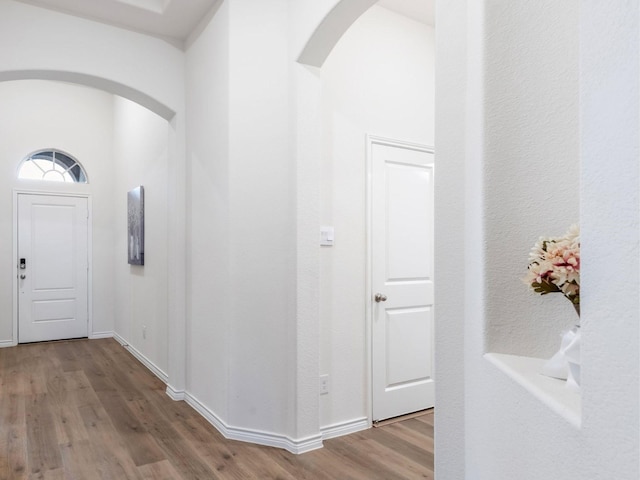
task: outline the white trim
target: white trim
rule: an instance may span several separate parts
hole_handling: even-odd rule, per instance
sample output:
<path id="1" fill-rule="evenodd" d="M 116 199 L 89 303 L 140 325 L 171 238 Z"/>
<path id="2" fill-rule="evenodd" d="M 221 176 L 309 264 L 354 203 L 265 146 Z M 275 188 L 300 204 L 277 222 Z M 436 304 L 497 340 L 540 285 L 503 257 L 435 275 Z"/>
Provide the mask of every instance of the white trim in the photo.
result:
<path id="1" fill-rule="evenodd" d="M 364 417 L 355 419 L 330 425 L 325 427 L 321 427 L 322 440 L 325 440 L 362 431 L 371 428 L 371 421 L 366 417 Z"/>
<path id="2" fill-rule="evenodd" d="M 387 146 L 396 147 L 434 154 L 435 150 L 433 146 L 426 145 L 414 142 L 407 141 L 395 139 L 390 138 L 371 134 L 367 134 L 367 143 L 369 146 L 374 144 Z"/>
<path id="3" fill-rule="evenodd" d="M 373 340 L 372 329 L 373 315 L 371 298 L 373 297 L 372 280 L 372 237 L 372 224 L 373 181 L 372 148 L 375 139 L 372 135 L 366 134 L 366 161 L 365 170 L 366 196 L 365 219 L 366 240 L 365 251 L 366 264 L 365 269 L 365 347 L 366 369 L 366 383 L 365 390 L 368 394 L 366 404 L 366 412 L 368 420 L 372 423 L 373 417 L 373 351 L 372 344 Z"/>
<path id="4" fill-rule="evenodd" d="M 138 350 L 127 342 L 124 338 L 119 335 L 118 333 L 114 332 L 112 337 L 116 340 L 139 361 L 161 380 L 164 384 L 168 384 L 168 375 Z"/>
<path id="5" fill-rule="evenodd" d="M 35 190 L 23 188 L 13 188 L 13 256 L 14 262 L 17 262 L 18 256 L 18 201 L 19 195 L 32 195 L 83 198 L 87 199 L 88 218 L 87 223 L 87 265 L 88 269 L 87 274 L 87 334 L 89 338 L 95 338 L 92 333 L 93 325 L 93 263 L 92 259 L 93 251 L 93 227 L 92 194 L 85 192 L 76 192 L 39 190 Z M 13 277 L 13 293 L 12 302 L 13 306 L 12 311 L 13 318 L 12 327 L 12 340 L 14 345 L 18 345 L 18 286 L 17 263 L 15 263 L 16 273 Z M 85 186 L 88 184 L 72 184 L 77 185 Z"/>
<path id="6" fill-rule="evenodd" d="M 183 390 L 177 390 L 169 384 L 167 382 L 166 393 L 172 400 L 177 401 L 184 401 L 185 399 L 185 391 Z"/>
<path id="7" fill-rule="evenodd" d="M 88 339 L 96 339 L 113 338 L 114 336 L 114 332 L 112 331 L 106 331 L 104 332 L 99 332 L 89 333 Z"/>
<path id="8" fill-rule="evenodd" d="M 12 340 L 7 340 L 3 341 L 0 341 L 0 348 L 4 348 L 13 347 L 17 345 L 17 343 Z"/>
<path id="9" fill-rule="evenodd" d="M 370 134 L 366 134 L 366 211 L 365 215 L 366 229 L 366 241 L 365 304 L 366 325 L 365 336 L 365 352 L 367 360 L 366 377 L 368 384 L 365 388 L 369 393 L 366 412 L 369 423 L 373 420 L 373 331 L 372 327 L 373 321 L 372 301 L 373 297 L 372 282 L 373 263 L 372 252 L 373 239 L 372 230 L 373 221 L 372 214 L 373 176 L 372 149 L 373 145 L 381 145 L 409 149 L 427 153 L 435 153 L 434 147 Z"/>
<path id="10" fill-rule="evenodd" d="M 322 435 L 318 434 L 301 439 L 292 439 L 287 436 L 260 431 L 241 428 L 228 425 L 191 394 L 185 391 L 185 401 L 216 428 L 225 438 L 284 449 L 294 454 L 302 454 L 317 449 L 322 448 Z"/>
<path id="11" fill-rule="evenodd" d="M 15 270 L 12 281 L 12 343 L 17 345 L 18 341 L 18 271 L 18 220 L 18 193 L 14 188 L 13 197 L 13 215 L 12 230 L 13 228 L 12 236 L 13 241 L 12 260 Z"/>
<path id="12" fill-rule="evenodd" d="M 87 234 L 87 286 L 88 292 L 87 305 L 88 327 L 88 337 L 93 339 L 93 267 L 93 209 L 92 196 L 87 194 L 87 207 L 88 211 L 87 226 L 88 229 Z M 88 183 L 88 177 L 85 171 L 85 175 Z M 84 167 L 81 167 L 84 171 Z"/>

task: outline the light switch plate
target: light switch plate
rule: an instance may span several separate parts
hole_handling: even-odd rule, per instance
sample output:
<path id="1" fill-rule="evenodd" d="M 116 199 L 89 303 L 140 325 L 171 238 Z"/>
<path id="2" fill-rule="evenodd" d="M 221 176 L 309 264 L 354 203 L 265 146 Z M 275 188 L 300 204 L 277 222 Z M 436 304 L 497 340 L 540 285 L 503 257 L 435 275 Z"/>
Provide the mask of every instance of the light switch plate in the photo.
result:
<path id="1" fill-rule="evenodd" d="M 322 226 L 320 229 L 320 246 L 333 246 L 335 238 L 334 237 L 334 226 Z"/>

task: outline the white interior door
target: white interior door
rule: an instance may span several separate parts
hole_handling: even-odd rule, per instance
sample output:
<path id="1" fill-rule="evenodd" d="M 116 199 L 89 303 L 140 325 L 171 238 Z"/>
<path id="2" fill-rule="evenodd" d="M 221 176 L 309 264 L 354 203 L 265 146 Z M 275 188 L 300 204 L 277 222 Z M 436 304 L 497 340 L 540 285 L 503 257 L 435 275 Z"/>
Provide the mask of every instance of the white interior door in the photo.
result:
<path id="1" fill-rule="evenodd" d="M 433 333 L 434 327 L 433 236 L 434 154 L 426 148 L 372 140 L 370 145 L 372 185 L 371 193 L 372 297 L 372 413 L 374 422 L 432 407 L 434 403 L 433 353 Z"/>
<path id="2" fill-rule="evenodd" d="M 18 321 L 18 339 L 19 343 L 87 337 L 88 331 L 88 198 L 24 194 L 18 194 L 18 201 Z"/>

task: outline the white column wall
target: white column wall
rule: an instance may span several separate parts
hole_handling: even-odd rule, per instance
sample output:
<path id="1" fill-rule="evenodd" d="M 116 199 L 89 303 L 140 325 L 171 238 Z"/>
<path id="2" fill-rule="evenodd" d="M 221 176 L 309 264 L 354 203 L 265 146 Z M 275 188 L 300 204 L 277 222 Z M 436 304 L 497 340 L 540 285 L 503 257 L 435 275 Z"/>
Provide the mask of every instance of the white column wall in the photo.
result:
<path id="1" fill-rule="evenodd" d="M 234 431 L 262 432 L 296 439 L 296 356 L 295 293 L 296 243 L 294 189 L 295 164 L 292 156 L 291 125 L 291 67 L 287 1 L 257 5 L 251 1 L 237 0 L 223 3 L 209 24 L 187 51 L 187 82 L 191 90 L 188 94 L 188 151 L 190 175 L 190 243 L 188 365 L 188 393 L 216 418 Z"/>
<path id="2" fill-rule="evenodd" d="M 231 278 L 230 364 L 229 421 L 234 425 L 268 432 L 289 433 L 294 429 L 295 402 L 290 393 L 290 384 L 295 381 L 295 266 L 294 181 L 295 165 L 292 155 L 290 135 L 291 107 L 288 7 L 286 0 L 274 1 L 258 5 L 252 0 L 230 1 L 229 66 L 229 118 L 230 246 Z"/>
<path id="3" fill-rule="evenodd" d="M 188 200 L 187 204 L 188 248 L 188 278 L 187 379 L 186 388 L 189 393 L 222 420 L 228 418 L 229 372 L 229 324 L 231 320 L 230 250 L 229 202 L 230 194 L 229 167 L 229 50 L 229 2 L 223 2 L 220 8 L 198 38 L 189 48 L 186 55 L 187 116 Z"/>

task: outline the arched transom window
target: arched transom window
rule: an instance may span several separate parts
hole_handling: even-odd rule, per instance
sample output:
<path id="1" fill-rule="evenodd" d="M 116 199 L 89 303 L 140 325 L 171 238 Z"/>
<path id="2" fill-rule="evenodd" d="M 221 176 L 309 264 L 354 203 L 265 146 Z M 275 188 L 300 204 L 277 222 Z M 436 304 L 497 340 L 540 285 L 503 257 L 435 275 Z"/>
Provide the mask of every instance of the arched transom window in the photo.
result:
<path id="1" fill-rule="evenodd" d="M 58 150 L 51 149 L 47 150 L 41 150 L 34 153 L 25 158 L 21 163 L 18 172 L 18 179 L 27 179 L 74 183 L 88 183 L 86 172 L 78 161 L 70 155 Z"/>

